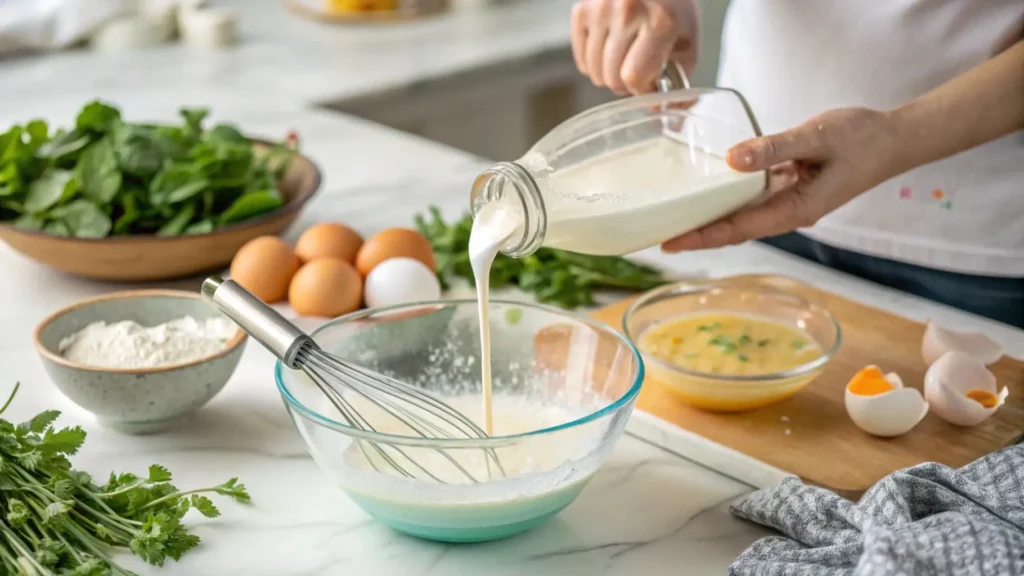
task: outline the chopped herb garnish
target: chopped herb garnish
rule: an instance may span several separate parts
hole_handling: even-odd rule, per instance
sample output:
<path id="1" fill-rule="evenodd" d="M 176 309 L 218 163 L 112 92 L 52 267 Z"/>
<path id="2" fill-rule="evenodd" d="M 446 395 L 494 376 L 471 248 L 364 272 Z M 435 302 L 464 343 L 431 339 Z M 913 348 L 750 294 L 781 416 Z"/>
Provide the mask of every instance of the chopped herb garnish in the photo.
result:
<path id="1" fill-rule="evenodd" d="M 807 346 L 807 342 L 800 340 L 796 340 L 791 345 L 794 350 L 801 350 Z"/>
<path id="2" fill-rule="evenodd" d="M 764 339 L 757 341 L 757 347 L 763 347 L 767 346 L 770 342 L 770 340 L 768 339 Z"/>
<path id="3" fill-rule="evenodd" d="M 742 354 L 741 353 L 738 357 L 739 361 L 743 362 L 747 362 L 750 360 L 749 359 L 746 355 Z"/>
<path id="4" fill-rule="evenodd" d="M 740 336 L 738 340 L 739 344 L 748 344 L 752 342 L 752 338 L 748 335 L 744 334 Z"/>
<path id="5" fill-rule="evenodd" d="M 508 324 L 513 326 L 517 324 L 522 318 L 523 312 L 521 308 L 508 308 L 505 313 L 505 318 Z"/>
<path id="6" fill-rule="evenodd" d="M 698 332 L 703 332 L 712 331 L 718 328 L 720 325 L 717 321 L 709 325 L 698 325 Z"/>
<path id="7" fill-rule="evenodd" d="M 708 341 L 708 344 L 714 346 L 720 346 L 722 354 L 728 354 L 734 352 L 738 349 L 738 345 L 727 337 L 723 335 L 720 335 Z"/>

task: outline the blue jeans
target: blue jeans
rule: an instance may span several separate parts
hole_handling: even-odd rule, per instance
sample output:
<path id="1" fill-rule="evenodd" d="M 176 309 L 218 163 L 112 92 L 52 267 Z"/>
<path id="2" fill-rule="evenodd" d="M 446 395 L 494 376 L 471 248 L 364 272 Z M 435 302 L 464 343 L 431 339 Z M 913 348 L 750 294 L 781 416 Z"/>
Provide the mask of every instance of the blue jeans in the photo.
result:
<path id="1" fill-rule="evenodd" d="M 794 232 L 761 240 L 767 244 L 800 257 L 873 282 L 942 303 L 1024 329 L 1024 278 L 989 277 L 955 273 L 922 267 L 836 248 L 818 242 L 798 233 Z"/>

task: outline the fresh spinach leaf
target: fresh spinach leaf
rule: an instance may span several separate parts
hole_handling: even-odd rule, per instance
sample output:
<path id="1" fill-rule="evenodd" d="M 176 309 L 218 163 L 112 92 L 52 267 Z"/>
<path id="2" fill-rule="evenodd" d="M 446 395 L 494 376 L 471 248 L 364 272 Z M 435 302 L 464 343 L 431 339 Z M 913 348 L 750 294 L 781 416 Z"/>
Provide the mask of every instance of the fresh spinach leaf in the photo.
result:
<path id="1" fill-rule="evenodd" d="M 29 145 L 32 150 L 36 150 L 49 139 L 48 125 L 45 121 L 37 119 L 29 122 L 26 126 L 25 131 L 29 137 Z"/>
<path id="2" fill-rule="evenodd" d="M 176 236 L 181 234 L 195 214 L 195 205 L 192 203 L 188 203 L 181 206 L 177 214 L 169 220 L 157 232 L 157 236 Z"/>
<path id="3" fill-rule="evenodd" d="M 37 215 L 29 214 L 25 214 L 14 221 L 14 226 L 19 229 L 33 231 L 38 231 L 43 229 L 45 223 L 44 219 Z"/>
<path id="4" fill-rule="evenodd" d="M 57 159 L 83 150 L 92 140 L 91 136 L 81 134 L 75 131 L 69 132 L 60 132 L 52 139 L 41 145 L 36 152 L 37 156 L 44 159 Z"/>
<path id="5" fill-rule="evenodd" d="M 250 142 L 237 128 L 229 124 L 218 124 L 207 133 L 206 138 L 212 142 L 225 142 L 241 144 L 249 146 Z"/>
<path id="6" fill-rule="evenodd" d="M 119 110 L 109 105 L 99 101 L 93 101 L 85 106 L 76 118 L 76 129 L 83 131 L 90 131 L 100 133 L 105 133 L 111 130 L 115 125 L 119 123 L 121 117 Z"/>
<path id="7" fill-rule="evenodd" d="M 55 208 L 51 211 L 50 216 L 56 219 L 61 220 L 66 224 L 72 235 L 83 238 L 103 238 L 110 232 L 112 225 L 110 218 L 98 207 L 90 201 L 83 199 L 78 199 L 66 205 Z"/>
<path id="8" fill-rule="evenodd" d="M 160 206 L 174 204 L 187 200 L 200 193 L 209 186 L 209 181 L 197 174 L 192 166 L 185 164 L 173 164 L 167 166 L 154 177 L 150 190 L 150 201 L 153 205 Z"/>
<path id="9" fill-rule="evenodd" d="M 24 130 L 21 126 L 15 125 L 5 134 L 2 148 L 0 148 L 0 162 L 6 162 L 23 161 L 31 156 L 31 151 L 25 143 L 23 139 Z"/>
<path id="10" fill-rule="evenodd" d="M 96 202 L 104 205 L 110 203 L 115 197 L 121 188 L 122 182 L 122 176 L 111 141 L 106 137 L 89 146 L 80 157 L 76 168 L 83 195 Z"/>
<path id="11" fill-rule="evenodd" d="M 208 109 L 204 108 L 182 108 L 179 113 L 183 118 L 185 123 L 183 130 L 194 137 L 198 137 L 202 132 L 202 123 L 209 113 Z"/>
<path id="12" fill-rule="evenodd" d="M 138 203 L 134 193 L 130 192 L 121 196 L 121 213 L 114 223 L 113 230 L 113 234 L 126 234 L 130 231 L 130 227 L 134 224 L 139 217 Z"/>
<path id="13" fill-rule="evenodd" d="M 61 199 L 67 186 L 72 179 L 73 175 L 71 171 L 54 168 L 50 168 L 29 185 L 23 209 L 31 213 L 40 213 L 57 204 Z"/>
<path id="14" fill-rule="evenodd" d="M 215 199 L 214 190 L 204 190 L 202 194 L 202 218 L 207 221 L 211 218 L 213 211 L 213 206 Z"/>
<path id="15" fill-rule="evenodd" d="M 276 191 L 263 191 L 244 194 L 232 203 L 219 217 L 219 224 L 224 225 L 247 219 L 257 215 L 271 211 L 281 206 L 282 202 Z"/>
<path id="16" fill-rule="evenodd" d="M 17 165 L 13 163 L 9 163 L 0 168 L 0 197 L 4 197 L 11 196 L 19 192 L 21 188 L 21 181 L 19 171 Z"/>
<path id="17" fill-rule="evenodd" d="M 65 222 L 58 220 L 52 221 L 45 225 L 42 230 L 46 233 L 57 236 L 71 236 L 72 233 L 69 227 Z"/>
<path id="18" fill-rule="evenodd" d="M 144 127 L 133 125 L 120 124 L 114 132 L 114 146 L 119 165 L 123 171 L 143 177 L 148 177 L 156 174 L 164 166 L 165 151 L 151 129 Z"/>
<path id="19" fill-rule="evenodd" d="M 208 218 L 190 225 L 182 232 L 187 235 L 194 235 L 210 233 L 214 230 L 214 222 Z"/>
<path id="20" fill-rule="evenodd" d="M 76 197 L 80 190 L 80 183 L 77 177 L 73 176 L 67 183 L 64 188 L 64 190 L 57 204 L 58 205 L 62 205 L 68 203 Z"/>

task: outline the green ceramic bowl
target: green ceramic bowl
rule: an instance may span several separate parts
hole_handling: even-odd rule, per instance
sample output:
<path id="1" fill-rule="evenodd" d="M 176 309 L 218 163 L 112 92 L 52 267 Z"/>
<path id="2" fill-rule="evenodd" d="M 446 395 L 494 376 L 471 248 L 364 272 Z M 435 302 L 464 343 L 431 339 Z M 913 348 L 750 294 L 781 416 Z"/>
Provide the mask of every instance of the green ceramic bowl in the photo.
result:
<path id="1" fill-rule="evenodd" d="M 58 311 L 40 323 L 34 334 L 35 346 L 49 376 L 60 391 L 76 404 L 95 415 L 101 424 L 126 433 L 139 434 L 159 432 L 171 427 L 212 399 L 226 384 L 239 362 L 247 336 L 241 329 L 217 354 L 188 363 L 156 368 L 134 369 L 117 369 L 87 366 L 71 362 L 59 355 L 58 346 L 63 339 L 94 322 L 134 321 L 144 326 L 154 326 L 185 316 L 201 319 L 216 317 L 221 314 L 203 301 L 198 293 L 168 290 L 141 290 L 113 293 L 80 302 Z"/>

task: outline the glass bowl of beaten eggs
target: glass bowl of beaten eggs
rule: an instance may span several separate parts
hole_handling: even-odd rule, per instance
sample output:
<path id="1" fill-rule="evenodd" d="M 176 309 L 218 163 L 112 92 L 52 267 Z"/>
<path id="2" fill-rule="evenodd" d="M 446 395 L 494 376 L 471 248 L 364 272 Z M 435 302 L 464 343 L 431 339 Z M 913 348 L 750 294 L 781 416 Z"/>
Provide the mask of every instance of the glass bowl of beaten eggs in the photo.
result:
<path id="1" fill-rule="evenodd" d="M 841 326 L 825 307 L 796 293 L 803 283 L 778 277 L 751 275 L 696 282 L 681 282 L 656 289 L 643 295 L 626 310 L 623 322 L 625 332 L 641 351 L 649 378 L 661 382 L 683 401 L 705 410 L 727 412 L 746 411 L 778 402 L 800 391 L 819 375 L 838 349 L 841 341 Z"/>
<path id="2" fill-rule="evenodd" d="M 490 316 L 493 432 L 486 438 L 445 437 L 412 433 L 408 427 L 358 397 L 348 396 L 372 431 L 354 429 L 307 375 L 276 364 L 276 382 L 293 422 L 320 468 L 365 512 L 391 528 L 417 537 L 448 542 L 474 542 L 503 538 L 540 525 L 571 503 L 613 450 L 634 407 L 644 374 L 641 355 L 622 333 L 588 317 L 541 305 L 491 300 Z M 323 350 L 406 383 L 445 402 L 482 427 L 481 348 L 477 300 L 438 301 L 366 310 L 335 319 L 310 334 Z"/>

